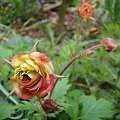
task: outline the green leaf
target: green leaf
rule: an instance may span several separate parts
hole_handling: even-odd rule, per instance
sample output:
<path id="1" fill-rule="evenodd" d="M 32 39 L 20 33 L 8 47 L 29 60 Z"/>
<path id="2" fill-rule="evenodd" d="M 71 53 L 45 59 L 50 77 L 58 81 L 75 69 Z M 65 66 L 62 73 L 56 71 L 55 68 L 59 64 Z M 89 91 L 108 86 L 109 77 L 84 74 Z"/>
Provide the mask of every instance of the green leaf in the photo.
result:
<path id="1" fill-rule="evenodd" d="M 28 114 L 31 114 L 36 111 L 35 107 L 34 106 L 31 102 L 26 101 L 22 101 L 23 103 L 17 105 L 15 108 L 22 110 L 24 110 L 28 111 Z"/>
<path id="2" fill-rule="evenodd" d="M 107 100 L 103 98 L 101 98 L 97 100 L 96 101 L 96 97 L 91 95 L 92 96 L 82 96 L 81 98 L 81 102 L 83 106 L 82 110 L 82 114 L 80 118 L 82 119 L 80 120 L 102 120 L 102 118 L 108 118 L 112 117 L 113 113 L 112 108 L 112 104 Z"/>
<path id="3" fill-rule="evenodd" d="M 10 58 L 13 54 L 12 50 L 9 49 L 1 45 L 0 46 L 0 54 L 1 52 L 0 56 L 7 59 L 8 58 Z M 6 53 L 7 53 L 7 54 L 6 55 Z"/>
<path id="4" fill-rule="evenodd" d="M 81 94 L 82 93 L 78 90 L 73 90 L 69 92 L 67 98 L 66 102 L 69 104 L 69 107 L 65 108 L 66 113 L 73 119 L 76 119 L 78 117 L 79 111 L 79 101 Z"/>
<path id="5" fill-rule="evenodd" d="M 120 0 L 116 0 L 114 8 L 114 10 L 115 22 L 119 23 L 120 25 L 120 11 L 119 13 L 120 9 Z"/>
<path id="6" fill-rule="evenodd" d="M 1 99 L 0 100 L 0 120 L 1 120 L 11 117 L 11 113 L 12 115 L 15 111 L 14 107 L 12 105 Z"/>
<path id="7" fill-rule="evenodd" d="M 64 78 L 64 79 L 59 80 L 55 87 L 55 88 L 52 95 L 52 100 L 53 98 L 56 102 L 60 103 L 64 101 L 65 101 L 65 96 L 67 93 L 68 88 L 69 89 L 71 85 L 69 84 L 68 83 L 68 78 Z"/>

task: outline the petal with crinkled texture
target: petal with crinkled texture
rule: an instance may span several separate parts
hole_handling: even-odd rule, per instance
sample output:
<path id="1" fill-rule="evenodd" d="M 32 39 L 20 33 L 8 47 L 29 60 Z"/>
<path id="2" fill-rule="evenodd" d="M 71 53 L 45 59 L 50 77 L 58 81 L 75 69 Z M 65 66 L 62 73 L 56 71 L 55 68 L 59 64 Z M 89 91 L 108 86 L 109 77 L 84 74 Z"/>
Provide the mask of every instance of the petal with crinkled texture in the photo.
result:
<path id="1" fill-rule="evenodd" d="M 30 54 L 30 58 L 34 60 L 36 62 L 34 63 L 40 64 L 44 64 L 44 67 L 45 65 L 50 74 L 53 73 L 54 69 L 51 61 L 44 53 L 37 52 L 33 52 L 31 53 Z"/>
<path id="2" fill-rule="evenodd" d="M 40 99 L 46 96 L 52 91 L 54 85 L 54 81 L 53 70 L 54 72 L 53 66 L 51 61 L 45 54 L 38 52 L 34 52 L 30 53 L 21 53 L 15 56 L 12 61 L 13 69 L 14 67 L 15 71 L 14 75 L 11 79 L 11 83 L 14 88 L 16 94 L 23 99 L 26 100 L 33 98 L 35 96 L 36 96 Z"/>
<path id="3" fill-rule="evenodd" d="M 26 63 L 22 63 L 20 66 L 20 68 L 24 68 L 28 70 L 34 70 L 34 67 L 31 65 L 25 62 Z"/>
<path id="4" fill-rule="evenodd" d="M 52 74 L 53 72 L 53 68 L 51 67 L 53 65 L 51 63 L 51 66 L 49 65 L 50 62 L 47 63 L 42 63 L 44 66 L 47 72 L 47 73 Z"/>
<path id="5" fill-rule="evenodd" d="M 13 68 L 15 68 L 22 64 L 25 60 L 29 59 L 29 53 L 21 53 L 19 54 L 14 57 L 13 58 L 11 62 Z"/>
<path id="6" fill-rule="evenodd" d="M 11 83 L 13 86 L 16 94 L 20 97 L 25 100 L 28 100 L 32 98 L 36 95 L 37 91 L 33 92 L 28 91 L 30 90 L 24 89 L 21 87 L 20 86 L 18 82 L 17 84 L 16 78 L 13 76 L 11 79 Z M 25 85 L 25 84 L 24 83 L 24 85 Z"/>
<path id="7" fill-rule="evenodd" d="M 50 59 L 43 53 L 37 52 L 34 52 L 30 53 L 30 58 L 31 58 L 36 61 L 41 62 L 39 61 L 50 62 Z"/>
<path id="8" fill-rule="evenodd" d="M 52 90 L 54 86 L 54 78 L 52 74 L 50 76 L 50 81 L 51 81 L 47 88 L 48 89 L 42 89 L 44 88 L 40 89 L 40 90 L 38 94 L 37 95 L 38 98 L 40 99 L 48 95 L 48 92 L 49 94 Z"/>
<path id="9" fill-rule="evenodd" d="M 32 81 L 37 79 L 41 76 L 35 71 L 32 71 L 27 74 L 32 80 Z"/>
<path id="10" fill-rule="evenodd" d="M 18 93 L 16 90 L 15 92 L 18 96 L 25 100 L 28 100 L 34 97 L 36 95 L 34 94 L 33 93 L 28 91 L 29 90 L 24 90 L 23 88 L 22 92 Z"/>
<path id="11" fill-rule="evenodd" d="M 39 67 L 31 60 L 25 60 L 26 62 L 27 63 L 33 67 L 34 67 L 34 69 L 38 72 L 39 71 Z"/>

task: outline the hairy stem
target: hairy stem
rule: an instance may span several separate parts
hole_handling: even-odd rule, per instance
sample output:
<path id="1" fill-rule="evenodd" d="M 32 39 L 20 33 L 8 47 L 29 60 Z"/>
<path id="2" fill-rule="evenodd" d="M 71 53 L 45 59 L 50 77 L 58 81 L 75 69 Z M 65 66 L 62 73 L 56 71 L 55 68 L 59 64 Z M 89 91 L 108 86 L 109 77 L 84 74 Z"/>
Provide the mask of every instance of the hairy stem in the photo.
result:
<path id="1" fill-rule="evenodd" d="M 99 44 L 97 45 L 96 45 L 92 47 L 89 48 L 83 52 L 79 54 L 74 57 L 73 56 L 73 60 L 72 58 L 69 63 L 64 67 L 60 74 L 61 75 L 72 65 L 75 61 L 81 58 L 82 58 L 82 53 L 84 53 L 88 50 L 93 50 L 99 48 L 103 46 L 103 44 Z M 49 97 L 51 98 L 53 91 L 59 79 L 58 77 L 55 82 L 54 86 L 51 92 Z"/>

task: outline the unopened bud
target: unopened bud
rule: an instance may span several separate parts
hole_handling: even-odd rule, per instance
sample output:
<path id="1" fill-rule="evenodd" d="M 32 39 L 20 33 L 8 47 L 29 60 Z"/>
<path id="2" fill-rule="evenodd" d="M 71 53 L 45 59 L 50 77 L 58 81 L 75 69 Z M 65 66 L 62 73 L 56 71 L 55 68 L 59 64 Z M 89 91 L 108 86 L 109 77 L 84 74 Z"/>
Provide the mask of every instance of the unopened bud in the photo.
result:
<path id="1" fill-rule="evenodd" d="M 89 36 L 93 38 L 97 38 L 97 37 L 99 34 L 98 28 L 94 26 L 93 26 L 88 29 L 89 35 Z"/>
<path id="2" fill-rule="evenodd" d="M 61 109 L 57 106 L 59 106 L 56 102 L 49 98 L 50 99 L 45 100 L 42 104 L 42 106 L 46 113 L 57 111 L 59 111 Z"/>
<path id="3" fill-rule="evenodd" d="M 93 51 L 89 49 L 88 48 L 85 52 L 86 57 L 87 56 L 92 56 L 90 55 L 94 54 L 94 51 Z"/>
<path id="4" fill-rule="evenodd" d="M 118 45 L 117 44 L 114 40 L 113 42 L 113 39 L 109 38 L 107 38 L 103 40 L 103 43 L 106 48 L 107 51 L 110 52 L 114 51 Z"/>
<path id="5" fill-rule="evenodd" d="M 95 34 L 93 33 L 97 32 L 98 29 L 96 29 L 98 28 L 93 26 L 89 28 L 89 34 Z"/>

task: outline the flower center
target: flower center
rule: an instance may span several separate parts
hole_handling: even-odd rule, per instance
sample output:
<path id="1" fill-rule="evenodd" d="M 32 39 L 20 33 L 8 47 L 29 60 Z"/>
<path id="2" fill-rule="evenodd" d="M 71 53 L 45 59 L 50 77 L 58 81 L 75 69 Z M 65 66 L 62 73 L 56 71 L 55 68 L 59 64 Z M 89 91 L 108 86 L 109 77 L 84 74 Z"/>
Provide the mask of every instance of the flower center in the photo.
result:
<path id="1" fill-rule="evenodd" d="M 29 82 L 31 79 L 27 74 L 27 72 L 22 71 L 20 72 L 19 73 L 19 79 L 23 81 Z"/>
<path id="2" fill-rule="evenodd" d="M 25 81 L 29 81 L 28 82 L 32 79 L 26 74 L 23 74 L 23 79 L 21 80 Z"/>
<path id="3" fill-rule="evenodd" d="M 85 12 L 89 12 L 90 11 L 88 7 L 85 7 L 84 10 Z"/>

